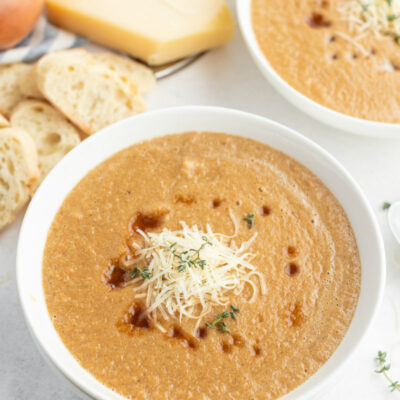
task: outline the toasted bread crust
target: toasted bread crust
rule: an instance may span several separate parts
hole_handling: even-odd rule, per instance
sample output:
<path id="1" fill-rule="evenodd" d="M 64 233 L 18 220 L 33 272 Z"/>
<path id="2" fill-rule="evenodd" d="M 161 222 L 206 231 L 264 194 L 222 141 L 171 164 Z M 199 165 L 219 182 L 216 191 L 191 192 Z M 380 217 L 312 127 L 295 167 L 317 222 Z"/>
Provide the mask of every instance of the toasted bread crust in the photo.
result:
<path id="1" fill-rule="evenodd" d="M 12 222 L 15 218 L 20 210 L 27 202 L 32 194 L 34 187 L 39 175 L 37 163 L 37 154 L 35 145 L 33 139 L 23 130 L 19 128 L 9 127 L 0 129 L 0 151 L 3 156 L 0 162 L 0 229 Z"/>
<path id="2" fill-rule="evenodd" d="M 70 52 L 66 51 L 53 53 L 43 57 L 36 65 L 36 75 L 39 89 L 50 102 L 87 134 L 92 134 L 112 123 L 138 113 L 145 111 L 144 105 L 138 94 L 136 85 L 129 79 L 96 62 L 90 54 L 83 51 L 74 50 Z"/>

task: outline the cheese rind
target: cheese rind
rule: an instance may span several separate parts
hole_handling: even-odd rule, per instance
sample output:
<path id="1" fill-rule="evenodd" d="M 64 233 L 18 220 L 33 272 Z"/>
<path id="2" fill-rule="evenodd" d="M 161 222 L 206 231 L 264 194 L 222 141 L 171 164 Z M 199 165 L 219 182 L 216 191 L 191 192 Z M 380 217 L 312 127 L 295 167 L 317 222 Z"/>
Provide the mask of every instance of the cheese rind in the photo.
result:
<path id="1" fill-rule="evenodd" d="M 152 65 L 160 65 L 207 49 L 216 47 L 228 41 L 232 38 L 234 28 L 231 13 L 223 0 L 115 0 L 111 2 L 106 0 L 47 0 L 47 7 L 49 19 L 55 24 L 63 28 L 77 33 L 109 47 L 123 51 Z"/>

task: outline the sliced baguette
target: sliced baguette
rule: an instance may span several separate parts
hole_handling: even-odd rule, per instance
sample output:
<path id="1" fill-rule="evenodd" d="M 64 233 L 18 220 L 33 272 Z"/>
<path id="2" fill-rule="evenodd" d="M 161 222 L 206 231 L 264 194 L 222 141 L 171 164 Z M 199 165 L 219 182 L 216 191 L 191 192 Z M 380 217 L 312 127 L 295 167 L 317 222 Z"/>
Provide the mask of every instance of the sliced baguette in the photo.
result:
<path id="1" fill-rule="evenodd" d="M 7 127 L 9 125 L 9 121 L 2 115 L 0 113 L 0 128 Z"/>
<path id="2" fill-rule="evenodd" d="M 112 70 L 130 79 L 137 87 L 139 93 L 144 94 L 150 91 L 155 86 L 155 77 L 153 71 L 149 68 L 138 62 L 126 57 L 109 52 L 105 53 L 95 53 L 92 55 L 95 61 L 100 63 Z"/>
<path id="3" fill-rule="evenodd" d="M 9 117 L 11 111 L 24 97 L 20 90 L 19 85 L 20 79 L 31 69 L 31 65 L 20 63 L 14 63 L 0 66 L 0 111 L 4 116 Z"/>
<path id="4" fill-rule="evenodd" d="M 96 66 L 91 56 L 81 56 L 76 52 L 63 51 L 46 55 L 39 60 L 36 66 L 36 76 L 39 89 L 48 100 L 81 129 L 88 134 L 92 134 L 112 123 L 138 113 L 145 111 L 145 107 L 141 98 L 137 93 L 136 87 L 131 81 L 104 67 Z"/>
<path id="5" fill-rule="evenodd" d="M 35 145 L 33 139 L 23 130 L 19 128 L 9 127 L 0 129 L 0 229 L 12 222 L 15 218 L 18 212 L 26 203 L 29 199 L 32 192 L 32 188 L 36 181 L 39 175 L 37 164 L 37 155 Z"/>
<path id="6" fill-rule="evenodd" d="M 29 69 L 22 75 L 19 81 L 19 89 L 23 96 L 25 97 L 37 99 L 44 99 L 44 97 L 40 91 L 37 85 L 36 79 L 35 68 L 32 64 Z"/>
<path id="7" fill-rule="evenodd" d="M 35 65 L 29 65 L 30 68 L 26 70 L 26 73 L 22 74 L 19 83 L 19 89 L 24 97 L 42 100 L 46 100 L 44 96 L 39 89 L 37 82 L 36 70 Z M 75 48 L 67 50 L 58 52 L 61 54 L 68 54 L 69 57 L 77 57 L 78 60 L 83 59 L 87 62 L 91 62 L 91 55 L 85 49 L 81 48 Z"/>
<path id="8" fill-rule="evenodd" d="M 80 137 L 77 129 L 57 110 L 46 102 L 37 100 L 24 100 L 13 111 L 10 118 L 11 125 L 22 128 L 29 133 L 35 142 L 38 153 L 38 164 L 42 180 L 61 158 L 66 154 L 80 142 Z"/>

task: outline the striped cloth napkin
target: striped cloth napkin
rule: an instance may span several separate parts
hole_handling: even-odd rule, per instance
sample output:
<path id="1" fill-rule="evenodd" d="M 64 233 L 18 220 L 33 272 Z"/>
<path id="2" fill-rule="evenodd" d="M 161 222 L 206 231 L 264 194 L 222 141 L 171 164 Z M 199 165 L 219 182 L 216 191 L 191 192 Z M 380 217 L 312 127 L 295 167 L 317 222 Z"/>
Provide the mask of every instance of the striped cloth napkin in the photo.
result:
<path id="1" fill-rule="evenodd" d="M 2 51 L 0 51 L 0 64 L 6 64 L 20 61 L 27 62 L 35 60 L 46 53 L 58 50 L 81 46 L 87 42 L 87 40 L 68 32 L 55 27 L 47 21 L 46 17 L 42 15 L 32 32 L 21 42 L 13 48 Z"/>

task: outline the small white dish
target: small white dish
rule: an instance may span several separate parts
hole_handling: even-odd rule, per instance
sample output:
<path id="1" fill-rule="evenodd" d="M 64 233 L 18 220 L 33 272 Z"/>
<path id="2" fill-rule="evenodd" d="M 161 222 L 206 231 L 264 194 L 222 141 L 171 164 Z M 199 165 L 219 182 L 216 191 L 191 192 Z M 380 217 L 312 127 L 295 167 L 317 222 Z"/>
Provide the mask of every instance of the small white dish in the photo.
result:
<path id="1" fill-rule="evenodd" d="M 400 124 L 379 122 L 366 120 L 354 117 L 335 111 L 316 102 L 305 96 L 296 90 L 280 77 L 278 73 L 274 70 L 261 50 L 259 46 L 252 26 L 251 17 L 251 0 L 236 0 L 236 6 L 239 25 L 246 44 L 253 59 L 262 73 L 272 86 L 284 97 L 291 103 L 310 116 L 324 123 L 339 129 L 352 133 L 366 136 L 387 137 L 395 137 L 400 138 Z"/>
<path id="2" fill-rule="evenodd" d="M 29 328 L 42 354 L 69 382 L 83 394 L 99 400 L 124 399 L 120 395 L 103 385 L 81 366 L 66 348 L 55 330 L 47 310 L 42 282 L 42 257 L 49 228 L 60 206 L 73 187 L 94 167 L 118 151 L 141 141 L 168 134 L 195 130 L 221 132 L 239 135 L 263 142 L 291 156 L 314 172 L 323 181 L 342 204 L 352 224 L 358 243 L 362 264 L 362 277 L 360 299 L 351 325 L 341 344 L 328 361 L 319 371 L 303 384 L 285 396 L 285 400 L 305 400 L 315 395 L 334 382 L 336 375 L 354 353 L 375 318 L 383 295 L 385 279 L 385 259 L 382 238 L 373 213 L 365 197 L 356 183 L 341 165 L 328 153 L 313 142 L 296 132 L 277 123 L 255 115 L 233 110 L 209 107 L 180 107 L 145 113 L 114 124 L 88 138 L 68 154 L 50 173 L 38 189 L 25 215 L 20 234 L 17 253 L 17 279 L 19 296 Z"/>

